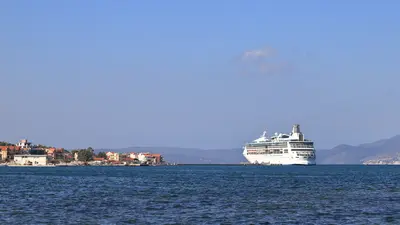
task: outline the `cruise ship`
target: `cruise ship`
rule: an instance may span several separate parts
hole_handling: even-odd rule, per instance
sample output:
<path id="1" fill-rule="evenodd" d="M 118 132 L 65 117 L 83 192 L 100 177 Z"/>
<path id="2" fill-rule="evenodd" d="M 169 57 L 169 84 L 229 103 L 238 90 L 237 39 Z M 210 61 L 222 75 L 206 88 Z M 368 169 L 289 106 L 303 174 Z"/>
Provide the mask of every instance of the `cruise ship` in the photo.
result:
<path id="1" fill-rule="evenodd" d="M 261 137 L 245 145 L 243 153 L 244 157 L 252 164 L 282 165 L 316 165 L 316 155 L 313 141 L 305 139 L 300 130 L 300 125 L 294 123 L 291 134 L 277 133 L 268 138 L 266 130 L 261 136 Z"/>

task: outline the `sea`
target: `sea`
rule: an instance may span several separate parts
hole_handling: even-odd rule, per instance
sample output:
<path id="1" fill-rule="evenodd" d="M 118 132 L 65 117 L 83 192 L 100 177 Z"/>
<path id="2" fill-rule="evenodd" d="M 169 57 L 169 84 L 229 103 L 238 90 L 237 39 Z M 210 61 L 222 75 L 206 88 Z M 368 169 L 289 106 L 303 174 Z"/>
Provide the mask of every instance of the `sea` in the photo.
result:
<path id="1" fill-rule="evenodd" d="M 0 167 L 0 224 L 158 224 L 314 224 L 400 224 L 400 166 L 327 166 L 267 166 L 187 165 L 182 166 L 116 167 L 51 167 L 45 168 L 23 167 Z"/>

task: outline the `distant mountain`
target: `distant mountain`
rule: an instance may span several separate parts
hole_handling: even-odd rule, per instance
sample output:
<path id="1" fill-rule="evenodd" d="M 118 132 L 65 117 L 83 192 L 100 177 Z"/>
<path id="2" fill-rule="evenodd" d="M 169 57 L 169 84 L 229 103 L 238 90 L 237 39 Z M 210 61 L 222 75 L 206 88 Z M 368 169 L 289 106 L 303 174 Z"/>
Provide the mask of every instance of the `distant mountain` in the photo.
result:
<path id="1" fill-rule="evenodd" d="M 164 158 L 167 162 L 174 163 L 197 164 L 231 164 L 238 163 L 246 161 L 242 154 L 242 149 L 207 149 L 209 150 L 193 148 L 165 147 L 128 147 L 130 148 L 114 149 L 97 149 L 96 152 L 104 151 L 125 152 L 147 152 L 158 153 L 162 154 Z"/>
<path id="2" fill-rule="evenodd" d="M 384 159 L 389 163 L 398 159 L 400 152 L 400 134 L 391 138 L 387 139 L 380 140 L 372 143 L 362 144 L 357 146 L 345 145 L 341 145 L 337 146 L 332 149 L 328 150 L 317 150 L 317 164 L 362 164 L 367 162 L 371 162 L 378 161 Z"/>
<path id="3" fill-rule="evenodd" d="M 362 164 L 368 162 L 376 162 L 381 161 L 390 162 L 398 160 L 400 161 L 400 135 L 394 137 L 377 141 L 372 143 L 362 144 L 357 146 L 345 145 L 346 144 L 339 145 L 329 150 L 317 150 L 317 164 Z M 96 152 L 103 151 L 126 152 L 149 152 L 162 154 L 165 160 L 172 163 L 199 164 L 233 164 L 247 161 L 242 154 L 242 148 L 230 149 L 209 149 L 209 150 L 193 148 L 155 147 L 128 147 L 130 148 L 114 149 L 97 149 Z"/>

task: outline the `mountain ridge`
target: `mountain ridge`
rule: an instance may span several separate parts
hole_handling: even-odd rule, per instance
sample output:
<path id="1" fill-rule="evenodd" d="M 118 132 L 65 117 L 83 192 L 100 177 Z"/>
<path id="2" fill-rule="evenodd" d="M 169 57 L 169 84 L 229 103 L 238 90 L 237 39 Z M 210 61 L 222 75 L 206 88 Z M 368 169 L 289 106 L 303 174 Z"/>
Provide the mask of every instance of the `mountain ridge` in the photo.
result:
<path id="1" fill-rule="evenodd" d="M 383 139 L 378 140 L 373 142 L 356 145 L 339 145 L 329 150 L 317 150 L 317 164 L 364 164 L 369 161 L 376 161 L 383 157 L 387 160 L 388 163 L 398 160 L 398 156 L 397 156 L 400 152 L 400 135 L 396 135 L 389 138 Z"/>
<path id="2" fill-rule="evenodd" d="M 356 145 L 341 144 L 327 150 L 316 150 L 317 158 L 317 164 L 364 164 L 368 162 L 373 162 L 385 159 L 385 162 L 389 162 L 400 160 L 400 135 L 396 135 L 392 137 L 368 143 Z M 133 146 L 133 147 L 120 148 L 116 149 L 96 149 L 96 152 L 104 151 L 125 152 L 148 152 L 159 153 L 163 155 L 165 160 L 172 163 L 203 164 L 234 164 L 244 162 L 246 161 L 242 154 L 242 148 L 218 149 L 185 148 L 181 147 L 164 147 L 160 146 L 156 147 Z"/>

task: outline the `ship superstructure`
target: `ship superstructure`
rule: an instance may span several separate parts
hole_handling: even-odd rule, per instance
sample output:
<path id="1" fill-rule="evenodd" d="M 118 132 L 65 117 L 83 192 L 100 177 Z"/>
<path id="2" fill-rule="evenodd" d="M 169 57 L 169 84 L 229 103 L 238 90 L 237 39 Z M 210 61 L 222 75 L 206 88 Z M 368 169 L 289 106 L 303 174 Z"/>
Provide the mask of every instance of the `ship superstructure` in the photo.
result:
<path id="1" fill-rule="evenodd" d="M 303 134 L 300 130 L 300 125 L 294 123 L 291 134 L 277 133 L 268 138 L 266 130 L 261 136 L 261 137 L 245 145 L 243 153 L 244 156 L 250 163 L 255 164 L 282 165 L 316 165 L 316 155 L 313 141 L 305 139 Z"/>

